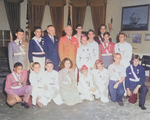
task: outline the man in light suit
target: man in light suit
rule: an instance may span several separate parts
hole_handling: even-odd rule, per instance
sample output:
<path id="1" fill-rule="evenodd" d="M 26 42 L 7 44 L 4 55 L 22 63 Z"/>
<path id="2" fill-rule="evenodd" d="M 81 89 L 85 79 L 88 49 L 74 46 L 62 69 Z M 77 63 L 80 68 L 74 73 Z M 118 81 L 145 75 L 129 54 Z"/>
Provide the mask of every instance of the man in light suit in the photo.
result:
<path id="1" fill-rule="evenodd" d="M 58 45 L 59 39 L 56 35 L 55 37 L 55 27 L 52 25 L 48 25 L 47 28 L 48 35 L 44 36 L 44 43 L 45 41 L 44 47 L 46 58 L 46 59 L 50 59 L 53 63 L 54 67 L 53 69 L 57 71 L 60 70 L 58 68 L 60 60 L 59 58 L 58 49 Z"/>
<path id="2" fill-rule="evenodd" d="M 58 51 L 59 49 L 59 55 L 61 62 L 64 58 L 68 58 L 72 60 L 71 61 L 73 62 L 73 67 L 75 70 L 76 62 L 76 57 L 77 49 L 79 46 L 79 44 L 77 38 L 73 37 L 72 36 L 72 28 L 69 24 L 68 26 L 66 26 L 64 30 L 65 30 L 66 36 L 60 38 L 59 44 L 58 49 L 59 47 Z"/>
<path id="3" fill-rule="evenodd" d="M 16 62 L 21 62 L 23 66 L 23 70 L 28 70 L 29 68 L 28 53 L 28 51 L 29 43 L 23 40 L 22 41 L 24 34 L 24 33 L 23 29 L 20 28 L 16 30 L 16 34 L 15 34 L 17 37 L 17 39 L 12 42 L 9 43 L 8 47 L 9 63 L 10 69 L 13 73 L 13 67 Z"/>

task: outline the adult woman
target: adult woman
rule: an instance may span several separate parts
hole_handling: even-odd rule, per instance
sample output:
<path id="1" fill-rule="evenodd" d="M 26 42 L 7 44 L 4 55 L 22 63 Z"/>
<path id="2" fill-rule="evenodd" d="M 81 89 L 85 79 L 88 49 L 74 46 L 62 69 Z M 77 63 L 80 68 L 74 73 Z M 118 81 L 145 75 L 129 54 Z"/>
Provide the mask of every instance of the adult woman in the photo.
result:
<path id="1" fill-rule="evenodd" d="M 79 92 L 77 90 L 77 81 L 75 79 L 75 74 L 73 69 L 71 69 L 73 65 L 72 61 L 68 58 L 65 58 L 61 63 L 60 68 L 61 70 L 59 72 L 58 80 L 60 88 L 60 94 L 64 103 L 68 105 L 73 105 L 77 103 L 81 103 L 82 101 L 79 95 Z"/>

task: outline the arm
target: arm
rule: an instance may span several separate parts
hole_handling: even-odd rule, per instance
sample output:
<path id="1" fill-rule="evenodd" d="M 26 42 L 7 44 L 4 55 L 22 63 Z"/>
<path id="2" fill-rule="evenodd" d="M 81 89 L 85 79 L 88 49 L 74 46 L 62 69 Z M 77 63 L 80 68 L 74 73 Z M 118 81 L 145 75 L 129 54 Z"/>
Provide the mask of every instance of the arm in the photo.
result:
<path id="1" fill-rule="evenodd" d="M 102 45 L 100 43 L 99 48 L 99 59 L 101 59 L 102 49 Z"/>
<path id="2" fill-rule="evenodd" d="M 8 48 L 8 54 L 9 58 L 8 56 L 9 60 L 9 66 L 11 71 L 13 72 L 13 56 L 14 52 L 13 51 L 13 47 L 11 43 L 9 43 Z"/>
<path id="3" fill-rule="evenodd" d="M 27 68 L 25 69 L 29 70 L 31 66 L 30 67 L 30 63 L 28 57 L 29 44 L 28 42 L 26 45 L 27 49 L 26 47 L 26 54 L 27 66 L 26 65 Z"/>
<path id="4" fill-rule="evenodd" d="M 63 48 L 64 50 L 63 46 L 64 48 L 63 44 L 63 40 L 64 39 L 60 38 L 58 46 L 58 51 L 60 59 L 61 62 L 64 58 L 63 53 L 64 51 Z"/>
<path id="5" fill-rule="evenodd" d="M 46 39 L 44 39 L 44 50 L 46 58 L 47 60 L 48 58 L 48 51 L 47 46 Z"/>
<path id="6" fill-rule="evenodd" d="M 77 50 L 76 60 L 76 64 L 79 70 L 80 65 L 79 67 L 79 65 L 80 61 L 79 63 L 80 57 L 79 59 L 80 55 L 79 56 L 80 52 L 79 47 Z"/>
<path id="7" fill-rule="evenodd" d="M 32 40 L 30 40 L 29 45 L 29 49 L 28 54 L 29 62 L 32 63 L 33 62 L 33 58 L 32 55 L 33 49 Z"/>
<path id="8" fill-rule="evenodd" d="M 97 42 L 96 45 L 97 43 L 96 50 L 97 54 L 96 55 L 96 60 L 99 59 L 99 46 Z M 95 64 L 95 61 L 94 62 Z"/>

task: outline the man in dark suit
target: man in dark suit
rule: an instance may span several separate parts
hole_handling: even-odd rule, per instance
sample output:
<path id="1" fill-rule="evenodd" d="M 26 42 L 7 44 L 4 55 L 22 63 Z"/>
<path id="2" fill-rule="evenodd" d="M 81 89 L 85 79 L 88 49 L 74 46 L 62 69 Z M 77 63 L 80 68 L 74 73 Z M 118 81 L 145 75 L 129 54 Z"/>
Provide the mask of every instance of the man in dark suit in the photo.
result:
<path id="1" fill-rule="evenodd" d="M 58 52 L 58 47 L 59 39 L 56 35 L 55 37 L 55 27 L 52 25 L 48 25 L 47 28 L 48 35 L 44 36 L 44 42 L 45 42 L 44 46 L 44 50 L 46 55 L 46 59 L 50 59 L 53 63 L 54 64 L 54 68 L 53 69 L 57 71 L 60 70 L 58 68 L 60 60 Z"/>

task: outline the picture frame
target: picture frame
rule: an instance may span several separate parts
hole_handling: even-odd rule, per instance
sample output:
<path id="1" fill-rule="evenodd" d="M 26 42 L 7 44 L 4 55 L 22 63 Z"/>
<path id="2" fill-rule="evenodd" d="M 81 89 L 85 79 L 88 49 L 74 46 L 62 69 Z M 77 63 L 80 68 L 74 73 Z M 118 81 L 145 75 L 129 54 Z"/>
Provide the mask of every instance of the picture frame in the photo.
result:
<path id="1" fill-rule="evenodd" d="M 150 41 L 150 34 L 145 34 L 145 41 Z"/>
<path id="2" fill-rule="evenodd" d="M 142 34 L 132 34 L 132 43 L 141 43 Z"/>
<path id="3" fill-rule="evenodd" d="M 121 26 L 121 30 L 125 31 L 136 30 L 148 30 L 149 13 L 149 7 L 150 9 L 149 5 L 139 5 L 141 6 L 136 6 L 122 7 L 122 17 Z"/>

